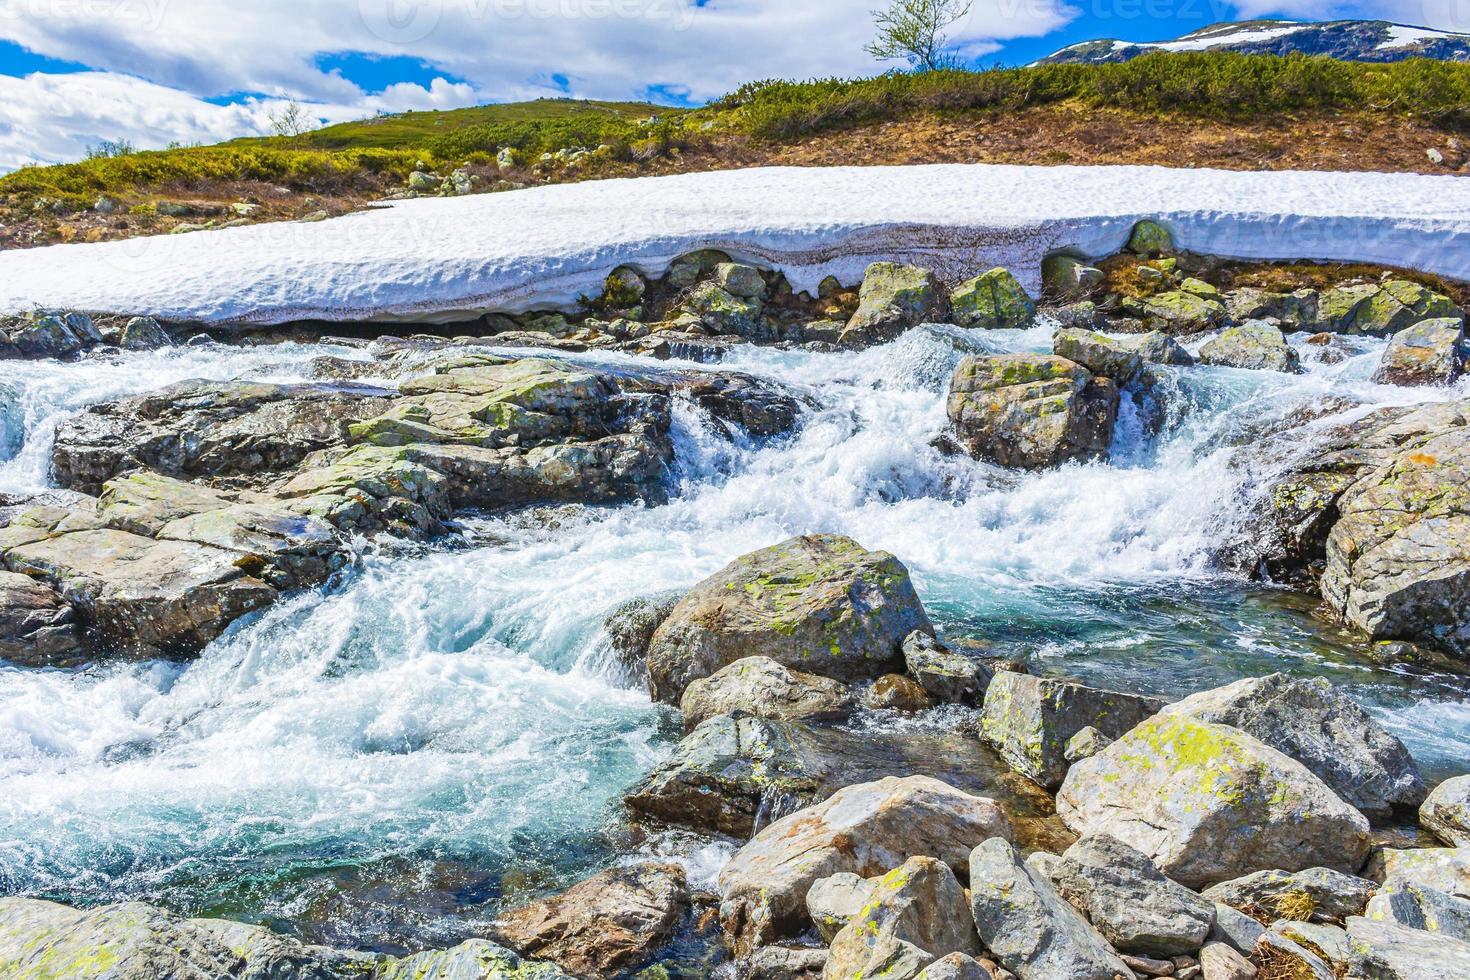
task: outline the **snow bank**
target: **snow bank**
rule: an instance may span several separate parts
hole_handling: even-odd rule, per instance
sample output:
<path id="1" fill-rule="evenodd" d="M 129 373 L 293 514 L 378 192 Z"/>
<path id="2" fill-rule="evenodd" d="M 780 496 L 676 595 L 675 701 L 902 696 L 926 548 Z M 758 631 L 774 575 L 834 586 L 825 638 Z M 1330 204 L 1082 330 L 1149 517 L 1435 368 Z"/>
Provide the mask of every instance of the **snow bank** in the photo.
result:
<path id="1" fill-rule="evenodd" d="M 0 311 L 66 307 L 96 313 L 149 313 L 171 320 L 215 324 L 267 324 L 306 319 L 451 321 L 485 312 L 571 306 L 621 263 L 658 275 L 679 255 L 707 246 L 785 270 L 796 289 L 813 291 L 826 275 L 855 284 L 870 260 L 893 259 L 927 265 L 954 282 L 996 264 L 1011 268 L 1030 289 L 1038 286 L 1041 258 L 1059 248 L 1094 257 L 1119 250 L 1136 219 L 1162 219 L 1187 249 L 1245 259 L 1303 258 L 1384 263 L 1470 281 L 1470 181 L 1451 176 L 1276 172 L 1229 172 L 1141 167 L 1048 167 L 932 165 L 907 167 L 773 168 L 583 183 L 461 198 L 410 201 L 325 222 L 275 224 L 126 241 L 0 252 Z"/>

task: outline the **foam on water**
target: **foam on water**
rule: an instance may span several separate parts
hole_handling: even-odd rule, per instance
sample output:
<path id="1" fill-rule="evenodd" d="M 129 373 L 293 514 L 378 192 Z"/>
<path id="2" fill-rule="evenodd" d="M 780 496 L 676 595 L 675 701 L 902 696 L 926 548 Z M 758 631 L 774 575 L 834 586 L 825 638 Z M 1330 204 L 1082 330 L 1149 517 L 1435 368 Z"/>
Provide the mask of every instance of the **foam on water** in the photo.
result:
<path id="1" fill-rule="evenodd" d="M 1073 465 L 1035 475 L 1003 471 L 940 451 L 946 382 L 966 349 L 1045 350 L 1049 328 L 1012 333 L 923 328 L 879 349 L 836 355 L 737 348 L 724 365 L 795 386 L 812 401 L 797 433 L 763 443 L 732 436 L 689 403 L 675 405 L 674 499 L 666 505 L 561 510 L 545 520 L 493 515 L 472 521 L 474 545 L 410 549 L 365 546 L 357 572 L 336 587 L 300 595 L 229 632 L 193 664 L 114 664 L 77 671 L 26 671 L 0 666 L 0 892 L 43 893 L 89 902 L 124 895 L 158 898 L 188 910 L 258 915 L 328 940 L 381 945 L 445 940 L 474 930 L 507 897 L 551 886 L 614 859 L 608 832 L 617 795 L 667 753 L 677 728 L 611 665 L 599 627 L 606 610 L 633 596 L 691 584 L 738 555 L 802 532 L 837 532 L 901 556 L 940 627 L 1030 655 L 1037 666 L 1115 687 L 1176 695 L 1273 669 L 1333 677 L 1393 724 L 1433 774 L 1459 768 L 1470 714 L 1459 682 L 1370 669 L 1355 638 L 1310 618 L 1311 601 L 1242 582 L 1211 567 L 1210 555 L 1237 528 L 1249 490 L 1245 471 L 1230 464 L 1237 447 L 1299 409 L 1340 394 L 1377 406 L 1452 394 L 1378 387 L 1367 380 L 1382 344 L 1331 367 L 1311 358 L 1304 376 L 1203 368 L 1172 372 L 1156 395 L 1167 411 L 1162 435 L 1148 436 L 1139 417 L 1124 415 L 1112 465 Z M 125 357 L 103 365 L 33 367 L 4 416 L 23 442 L 0 472 L 5 487 L 37 484 L 56 419 L 82 404 L 193 375 L 296 377 L 320 347 Z M 681 856 L 707 879 L 729 850 L 715 846 Z M 631 364 L 620 354 L 578 358 Z"/>

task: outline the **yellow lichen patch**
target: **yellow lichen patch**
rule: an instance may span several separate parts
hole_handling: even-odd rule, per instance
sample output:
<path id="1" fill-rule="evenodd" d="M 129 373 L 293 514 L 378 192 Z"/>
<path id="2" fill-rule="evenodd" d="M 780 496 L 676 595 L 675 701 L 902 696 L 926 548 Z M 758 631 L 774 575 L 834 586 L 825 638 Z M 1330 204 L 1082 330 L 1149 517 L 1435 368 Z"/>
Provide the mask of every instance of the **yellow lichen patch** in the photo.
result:
<path id="1" fill-rule="evenodd" d="M 1415 452 L 1407 455 L 1405 459 L 1409 462 L 1425 467 L 1437 466 L 1439 462 L 1438 458 L 1430 454 L 1421 452 Z"/>

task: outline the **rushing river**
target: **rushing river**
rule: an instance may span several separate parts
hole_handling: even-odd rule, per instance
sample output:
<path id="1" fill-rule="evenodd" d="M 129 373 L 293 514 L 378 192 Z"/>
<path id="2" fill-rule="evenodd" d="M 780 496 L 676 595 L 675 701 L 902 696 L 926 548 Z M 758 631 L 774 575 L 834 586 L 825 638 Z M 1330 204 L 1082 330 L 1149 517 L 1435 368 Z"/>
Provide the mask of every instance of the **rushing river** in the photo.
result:
<path id="1" fill-rule="evenodd" d="M 1176 696 L 1270 670 L 1331 677 L 1403 736 L 1431 779 L 1464 770 L 1470 699 L 1464 680 L 1374 669 L 1362 655 L 1362 642 L 1312 617 L 1312 601 L 1219 572 L 1210 556 L 1239 529 L 1251 488 L 1231 456 L 1277 422 L 1334 394 L 1384 405 L 1467 393 L 1383 388 L 1368 382 L 1382 345 L 1330 366 L 1304 346 L 1304 376 L 1203 368 L 1174 371 L 1158 395 L 1167 421 L 1157 437 L 1125 411 L 1110 464 L 1015 474 L 940 453 L 946 382 L 963 349 L 1047 350 L 1047 328 L 1012 334 L 925 327 L 881 348 L 845 355 L 739 349 L 722 364 L 798 388 L 812 400 L 797 434 L 763 444 L 725 438 L 692 406 L 677 408 L 672 503 L 558 511 L 556 519 L 476 518 L 469 541 L 427 548 L 362 543 L 357 569 L 332 587 L 297 596 L 228 632 L 195 662 L 111 664 L 73 671 L 0 668 L 0 891 L 91 903 L 137 896 L 193 913 L 241 915 L 337 943 L 389 948 L 447 941 L 472 932 L 507 899 L 551 888 L 610 862 L 616 848 L 674 846 L 615 839 L 618 793 L 669 753 L 678 723 L 609 665 L 599 627 L 606 610 L 629 597 L 694 583 L 735 556 L 803 532 L 841 532 L 905 560 L 936 623 L 949 635 L 981 639 L 1043 671 L 1073 675 L 1098 685 Z M 365 357 L 349 349 L 287 345 L 258 349 L 190 348 L 66 364 L 5 364 L 0 389 L 0 493 L 45 486 L 51 436 L 59 420 L 84 405 L 188 378 L 303 379 L 314 356 Z M 680 855 L 707 876 L 728 850 L 709 847 Z"/>

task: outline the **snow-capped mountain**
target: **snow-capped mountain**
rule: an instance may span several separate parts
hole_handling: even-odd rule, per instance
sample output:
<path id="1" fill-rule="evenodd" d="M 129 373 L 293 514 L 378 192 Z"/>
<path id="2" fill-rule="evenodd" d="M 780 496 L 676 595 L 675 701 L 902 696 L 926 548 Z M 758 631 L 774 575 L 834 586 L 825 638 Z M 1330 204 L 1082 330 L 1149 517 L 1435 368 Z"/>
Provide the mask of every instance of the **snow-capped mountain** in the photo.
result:
<path id="1" fill-rule="evenodd" d="M 1274 20 L 1254 20 L 1215 24 L 1171 41 L 1143 42 L 1103 39 L 1083 42 L 1062 49 L 1040 60 L 1037 64 L 1121 62 L 1155 51 L 1189 51 L 1222 50 L 1254 54 L 1275 54 L 1304 53 L 1354 61 L 1387 62 L 1419 57 L 1470 62 L 1470 34 L 1454 33 L 1382 21 L 1348 20 L 1315 23 Z"/>

